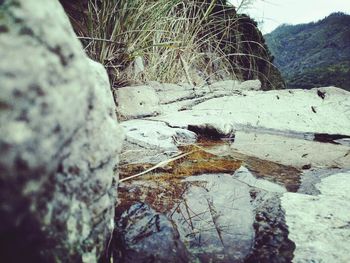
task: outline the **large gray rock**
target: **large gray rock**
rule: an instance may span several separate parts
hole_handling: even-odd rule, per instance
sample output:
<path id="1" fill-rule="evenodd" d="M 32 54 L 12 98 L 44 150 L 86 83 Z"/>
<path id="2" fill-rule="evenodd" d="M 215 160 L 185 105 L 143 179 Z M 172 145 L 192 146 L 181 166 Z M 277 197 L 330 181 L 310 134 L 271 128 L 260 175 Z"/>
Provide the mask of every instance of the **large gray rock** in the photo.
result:
<path id="1" fill-rule="evenodd" d="M 289 230 L 289 237 L 296 245 L 293 262 L 297 263 L 312 262 L 350 262 L 349 247 L 350 225 L 350 200 L 349 196 L 350 186 L 350 172 L 337 173 L 323 179 L 316 186 L 320 193 L 319 195 L 315 196 L 298 193 L 285 193 L 282 198 L 282 206 L 286 213 L 286 220 Z"/>
<path id="2" fill-rule="evenodd" d="M 193 183 L 182 196 L 183 200 L 174 210 L 171 217 L 176 222 L 181 238 L 185 244 L 188 244 L 189 250 L 194 256 L 198 257 L 200 262 L 230 262 L 234 263 L 242 262 L 249 253 L 253 244 L 255 236 L 253 226 L 254 217 L 248 185 L 237 180 L 232 176 L 228 174 L 204 174 L 197 176 L 192 176 L 185 179 L 185 181 Z"/>
<path id="3" fill-rule="evenodd" d="M 193 106 L 191 110 L 174 112 L 151 118 L 154 120 L 165 121 L 169 125 L 174 127 L 185 128 L 189 126 L 209 126 L 216 129 L 222 133 L 232 133 L 232 130 L 258 130 L 273 133 L 302 135 L 311 134 L 324 134 L 350 136 L 350 92 L 334 87 L 327 87 L 323 88 L 316 88 L 309 90 L 284 90 L 262 91 L 247 91 L 232 95 L 208 100 L 197 105 Z"/>
<path id="4" fill-rule="evenodd" d="M 115 199 L 113 185 L 113 169 L 118 160 L 117 156 L 121 146 L 122 137 L 114 112 L 114 106 L 106 73 L 102 66 L 89 60 L 84 53 L 58 1 L 32 0 L 0 0 L 0 81 L 1 85 L 0 102 L 0 219 L 0 258 L 7 262 L 18 262 L 24 259 L 28 262 L 96 262 L 104 250 L 105 242 L 112 230 Z"/>

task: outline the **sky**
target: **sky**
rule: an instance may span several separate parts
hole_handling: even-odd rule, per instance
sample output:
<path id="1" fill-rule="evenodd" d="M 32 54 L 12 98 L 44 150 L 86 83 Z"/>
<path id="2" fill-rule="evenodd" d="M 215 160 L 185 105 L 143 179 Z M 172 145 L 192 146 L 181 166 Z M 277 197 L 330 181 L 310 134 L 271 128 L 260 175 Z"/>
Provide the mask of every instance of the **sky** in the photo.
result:
<path id="1" fill-rule="evenodd" d="M 340 11 L 345 13 L 350 14 L 350 0 L 253 0 L 250 8 L 245 8 L 239 11 L 241 13 L 247 13 L 259 23 L 260 30 L 265 34 L 270 32 L 280 25 L 285 23 L 290 24 L 294 24 L 307 23 L 320 20 L 332 13 Z M 236 6 L 242 0 L 230 0 L 230 2 Z"/>

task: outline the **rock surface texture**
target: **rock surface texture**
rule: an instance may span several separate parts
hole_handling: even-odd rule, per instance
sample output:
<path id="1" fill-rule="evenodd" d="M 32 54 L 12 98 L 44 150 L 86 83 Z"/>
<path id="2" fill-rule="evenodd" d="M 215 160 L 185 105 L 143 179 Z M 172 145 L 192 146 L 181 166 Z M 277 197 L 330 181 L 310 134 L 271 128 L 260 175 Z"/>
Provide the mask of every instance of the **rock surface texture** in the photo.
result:
<path id="1" fill-rule="evenodd" d="M 246 184 L 237 181 L 232 176 L 225 174 L 204 174 L 202 175 L 189 177 L 184 181 L 192 183 L 182 197 L 184 201 L 179 203 L 177 209 L 173 212 L 171 217 L 176 223 L 179 230 L 181 239 L 187 244 L 192 255 L 196 256 L 202 262 L 241 262 L 250 252 L 254 239 L 254 235 L 253 222 L 254 218 L 250 201 L 249 188 Z"/>
<path id="2" fill-rule="evenodd" d="M 165 215 L 158 213 L 148 206 L 142 203 L 136 203 L 123 213 L 119 221 L 117 222 L 118 230 L 117 238 L 119 239 L 117 245 L 119 252 L 114 254 L 114 258 L 115 262 L 128 262 L 132 263 L 137 262 L 189 262 L 189 255 L 184 245 L 179 239 L 179 233 L 172 223 Z"/>
<path id="3" fill-rule="evenodd" d="M 175 85 L 177 84 L 162 84 L 154 81 L 147 83 L 149 85 L 124 87 L 117 90 L 115 95 L 118 106 L 118 113 L 123 120 L 154 116 L 180 110 L 185 110 L 204 101 L 214 98 L 228 96 L 232 95 L 241 91 L 254 90 L 260 90 L 261 84 L 259 80 L 241 82 L 234 80 L 227 80 L 214 83 L 212 85 L 194 86 L 187 84 Z"/>
<path id="4" fill-rule="evenodd" d="M 157 162 L 160 158 L 154 158 L 157 154 L 166 157 L 166 153 L 176 153 L 177 146 L 183 143 L 193 143 L 203 132 L 206 137 L 221 137 L 232 138 L 236 136 L 234 147 L 248 154 L 263 158 L 268 152 L 270 160 L 288 164 L 292 163 L 300 168 L 309 164 L 313 166 L 335 165 L 348 167 L 349 159 L 347 141 L 350 136 L 350 92 L 333 87 L 319 88 L 308 90 L 285 90 L 263 91 L 256 90 L 258 81 L 248 81 L 241 83 L 233 81 L 223 81 L 203 88 L 201 95 L 189 95 L 179 85 L 169 84 L 150 83 L 159 90 L 154 93 L 157 98 L 148 101 L 158 101 L 149 115 L 140 121 L 140 115 L 133 112 L 142 112 L 141 105 L 135 104 L 132 109 L 122 116 L 135 120 L 127 120 L 121 123 L 126 131 L 127 142 L 123 156 L 123 161 L 135 162 L 133 155 L 142 162 L 143 157 L 149 156 L 146 162 Z M 145 94 L 140 86 L 120 89 L 121 93 L 137 88 L 139 97 L 147 101 L 147 95 L 150 87 L 146 85 Z M 318 155 L 320 151 L 326 151 L 331 145 L 315 143 L 319 141 L 343 144 L 336 147 L 326 156 Z M 255 141 L 264 140 L 265 144 L 255 145 L 260 149 L 244 147 L 253 140 Z M 118 103 L 119 109 L 131 102 L 120 99 Z M 166 104 L 159 103 L 165 96 L 168 100 Z M 293 151 L 285 152 L 288 144 Z M 282 147 L 271 147 L 278 142 Z M 290 158 L 283 158 L 284 154 L 290 155 Z M 159 116 L 152 116 L 156 111 Z M 286 141 L 285 136 L 291 138 Z M 295 162 L 299 158 L 298 164 Z"/>
<path id="5" fill-rule="evenodd" d="M 230 132 L 229 126 L 236 130 L 250 130 L 258 129 L 276 133 L 293 133 L 301 135 L 312 134 L 317 134 L 350 135 L 350 107 L 349 92 L 333 87 L 317 88 L 309 90 L 285 90 L 263 91 L 248 91 L 219 98 L 211 99 L 192 107 L 192 110 L 171 113 L 152 118 L 154 120 L 166 121 L 170 126 L 183 128 L 192 125 L 211 126 L 225 133 Z"/>
<path id="6" fill-rule="evenodd" d="M 117 123 L 107 75 L 103 67 L 87 58 L 69 23 L 68 19 L 58 1 L 30 0 L 0 0 L 0 81 L 1 85 L 0 102 L 0 221 L 0 258 L 7 262 L 53 262 L 96 262 L 104 251 L 105 243 L 113 227 L 113 222 L 115 195 L 113 186 L 113 169 L 116 164 L 123 136 Z"/>
<path id="7" fill-rule="evenodd" d="M 284 90 L 260 91 L 258 81 L 247 81 L 243 83 L 224 81 L 200 88 L 150 82 L 144 93 L 143 86 L 123 88 L 119 92 L 136 94 L 146 102 L 153 102 L 148 108 L 148 114 L 140 116 L 137 112 L 147 112 L 136 108 L 144 106 L 136 104 L 132 110 L 124 112 L 122 125 L 125 129 L 127 138 L 122 153 L 123 166 L 121 170 L 122 182 L 119 187 L 120 204 L 117 208 L 117 215 L 125 212 L 119 220 L 133 220 L 134 216 L 127 211 L 132 204 L 140 203 L 155 210 L 158 216 L 165 216 L 174 224 L 172 234 L 163 239 L 162 230 L 153 231 L 153 223 L 146 226 L 146 238 L 135 235 L 133 241 L 129 237 L 130 226 L 120 225 L 119 236 L 125 237 L 124 243 L 119 243 L 116 255 L 130 256 L 137 262 L 143 262 L 135 257 L 134 248 L 139 247 L 142 254 L 146 245 L 151 243 L 154 254 L 158 253 L 156 243 L 164 245 L 181 241 L 189 256 L 187 262 L 266 262 L 279 263 L 296 262 L 349 262 L 347 245 L 349 240 L 349 201 L 346 194 L 349 190 L 350 150 L 349 146 L 350 130 L 350 92 L 333 87 L 317 88 L 309 90 Z M 199 157 L 181 161 L 175 158 L 181 154 L 186 154 L 189 149 L 201 149 L 212 155 L 203 160 Z M 226 165 L 232 160 L 240 162 L 240 166 L 235 172 Z M 154 89 L 154 98 L 147 100 L 150 88 Z M 140 177 L 135 181 L 125 178 L 136 174 Z M 212 167 L 227 170 L 213 173 Z M 125 102 L 121 98 L 118 102 L 119 109 Z M 189 170 L 184 176 L 181 166 Z M 160 253 L 159 262 L 165 256 Z M 163 234 L 169 233 L 167 228 Z"/>
<path id="8" fill-rule="evenodd" d="M 285 193 L 282 199 L 282 206 L 286 213 L 286 219 L 290 233 L 289 238 L 295 242 L 296 246 L 295 256 L 293 262 L 297 263 L 308 262 L 340 262 L 344 263 L 350 261 L 349 249 L 350 225 L 350 202 L 349 198 L 350 184 L 350 172 L 344 172 L 332 175 L 322 180 L 316 186 L 321 193 L 315 196 L 298 193 Z"/>

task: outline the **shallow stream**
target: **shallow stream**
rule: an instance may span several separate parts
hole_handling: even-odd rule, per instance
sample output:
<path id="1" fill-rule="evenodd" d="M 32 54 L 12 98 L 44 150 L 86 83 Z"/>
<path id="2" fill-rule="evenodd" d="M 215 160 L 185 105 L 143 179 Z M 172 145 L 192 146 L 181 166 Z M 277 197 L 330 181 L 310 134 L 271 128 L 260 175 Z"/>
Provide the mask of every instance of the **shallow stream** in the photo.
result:
<path id="1" fill-rule="evenodd" d="M 236 132 L 234 140 L 228 141 L 212 141 L 202 140 L 196 145 L 181 147 L 182 152 L 188 155 L 166 164 L 138 178 L 121 183 L 118 190 L 119 204 L 116 209 L 116 222 L 118 231 L 114 234 L 114 260 L 120 262 L 291 262 L 296 245 L 288 237 L 288 229 L 285 222 L 285 216 L 280 199 L 285 192 L 300 192 L 312 195 L 319 194 L 314 185 L 327 176 L 336 172 L 350 169 L 350 146 L 337 143 L 323 143 L 296 136 L 289 136 L 255 132 Z M 141 163 L 122 165 L 121 178 L 136 174 L 153 166 L 154 164 Z"/>

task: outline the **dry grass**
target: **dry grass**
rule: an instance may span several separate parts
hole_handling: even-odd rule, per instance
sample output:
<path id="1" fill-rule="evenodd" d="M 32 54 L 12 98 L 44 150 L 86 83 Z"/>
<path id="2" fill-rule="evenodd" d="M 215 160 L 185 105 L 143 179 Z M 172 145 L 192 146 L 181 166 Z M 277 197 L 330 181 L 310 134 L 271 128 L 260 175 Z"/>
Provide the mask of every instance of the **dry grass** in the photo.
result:
<path id="1" fill-rule="evenodd" d="M 74 27 L 89 56 L 102 63 L 108 70 L 113 87 L 117 88 L 135 82 L 142 82 L 154 80 L 161 82 L 178 83 L 185 82 L 196 85 L 202 84 L 206 81 L 212 81 L 224 79 L 234 79 L 253 78 L 259 76 L 259 65 L 261 58 L 269 63 L 269 59 L 264 55 L 265 51 L 263 47 L 253 41 L 246 41 L 240 20 L 246 19 L 238 15 L 234 7 L 221 0 L 204 1 L 196 0 L 152 0 L 148 1 L 140 0 L 78 0 L 83 4 L 72 4 L 67 0 L 60 1 L 67 2 L 66 6 L 70 6 L 70 12 Z M 135 64 L 143 60 L 144 69 L 140 71 L 135 71 Z M 251 1 L 242 0 L 239 9 Z"/>

